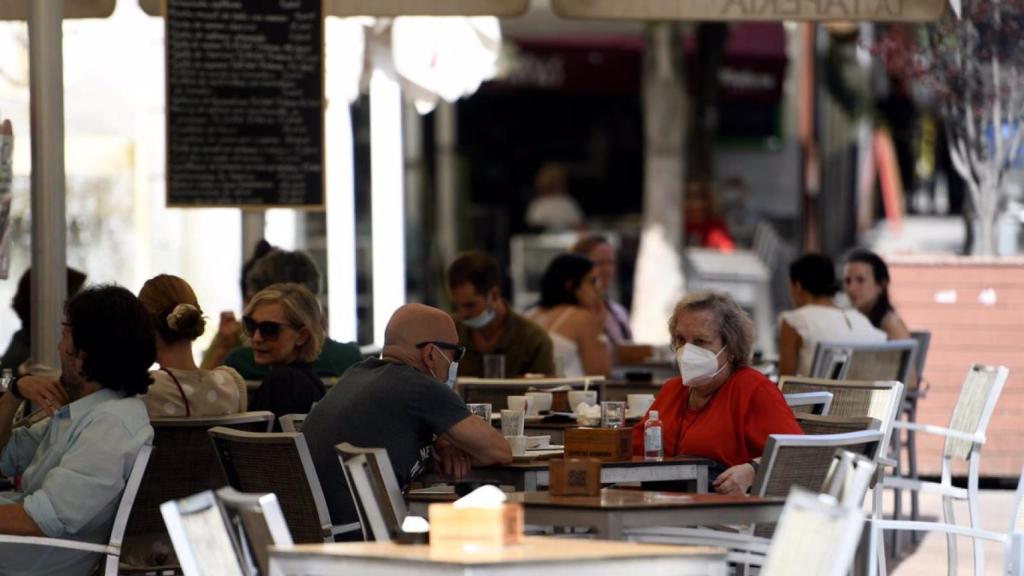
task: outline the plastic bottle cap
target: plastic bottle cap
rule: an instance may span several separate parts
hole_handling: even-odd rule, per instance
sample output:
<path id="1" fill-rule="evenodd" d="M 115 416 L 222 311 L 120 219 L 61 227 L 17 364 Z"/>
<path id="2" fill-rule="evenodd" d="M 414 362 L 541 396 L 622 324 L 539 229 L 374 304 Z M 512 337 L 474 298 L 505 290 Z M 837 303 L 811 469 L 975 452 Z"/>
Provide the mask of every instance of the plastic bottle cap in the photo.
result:
<path id="1" fill-rule="evenodd" d="M 649 413 L 648 420 L 657 420 L 659 419 L 659 415 L 658 411 L 654 410 L 650 410 Z"/>

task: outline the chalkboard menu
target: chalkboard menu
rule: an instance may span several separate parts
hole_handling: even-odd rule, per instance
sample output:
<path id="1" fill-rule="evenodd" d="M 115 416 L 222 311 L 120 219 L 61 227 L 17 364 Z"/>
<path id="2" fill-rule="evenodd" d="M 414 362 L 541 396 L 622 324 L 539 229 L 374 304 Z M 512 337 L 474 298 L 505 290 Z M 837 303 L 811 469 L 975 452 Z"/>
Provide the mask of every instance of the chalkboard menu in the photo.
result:
<path id="1" fill-rule="evenodd" d="M 323 61 L 323 0 L 166 0 L 167 136 L 167 205 L 173 206 L 322 207 L 324 192 Z"/>

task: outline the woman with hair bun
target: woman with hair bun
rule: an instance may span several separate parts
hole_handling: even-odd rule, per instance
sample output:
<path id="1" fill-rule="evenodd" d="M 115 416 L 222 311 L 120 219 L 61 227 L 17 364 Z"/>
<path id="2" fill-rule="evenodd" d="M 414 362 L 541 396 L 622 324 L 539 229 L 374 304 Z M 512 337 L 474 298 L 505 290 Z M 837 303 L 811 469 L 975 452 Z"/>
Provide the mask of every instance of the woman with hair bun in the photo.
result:
<path id="1" fill-rule="evenodd" d="M 186 281 L 176 276 L 162 274 L 148 280 L 139 292 L 139 298 L 149 314 L 157 333 L 157 361 L 161 368 L 152 373 L 153 382 L 143 399 L 151 418 L 186 417 L 209 417 L 245 412 L 247 408 L 247 394 L 245 382 L 233 368 L 222 366 L 209 370 L 197 368 L 193 354 L 192 342 L 204 332 L 206 322 L 194 292 Z"/>
<path id="2" fill-rule="evenodd" d="M 796 308 L 781 315 L 780 328 L 780 353 L 778 370 L 780 375 L 798 375 L 809 376 L 817 344 L 823 341 L 858 342 L 882 342 L 886 340 L 886 334 L 873 326 L 867 317 L 856 309 L 841 309 L 834 302 L 834 297 L 839 288 L 832 259 L 823 254 L 807 254 L 792 262 L 789 268 L 791 297 Z"/>

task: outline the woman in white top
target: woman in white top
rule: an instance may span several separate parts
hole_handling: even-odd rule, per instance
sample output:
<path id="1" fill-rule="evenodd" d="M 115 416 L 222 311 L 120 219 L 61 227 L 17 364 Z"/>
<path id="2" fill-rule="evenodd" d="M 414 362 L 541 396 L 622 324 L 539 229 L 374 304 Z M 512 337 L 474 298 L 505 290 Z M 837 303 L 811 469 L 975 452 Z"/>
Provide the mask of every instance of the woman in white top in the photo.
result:
<path id="1" fill-rule="evenodd" d="M 790 265 L 790 292 L 796 309 L 781 314 L 779 375 L 810 375 L 816 346 L 823 341 L 858 342 L 870 343 L 886 341 L 886 334 L 873 326 L 866 316 L 854 309 L 841 309 L 834 304 L 834 296 L 838 289 L 834 264 L 830 258 L 822 254 L 807 254 L 796 260 Z"/>
<path id="2" fill-rule="evenodd" d="M 538 306 L 527 316 L 547 331 L 552 341 L 557 375 L 565 377 L 576 377 L 586 375 L 610 375 L 610 358 L 604 333 L 604 318 L 592 310 L 601 309 L 601 294 L 597 272 L 592 261 L 584 256 L 573 254 L 561 254 L 550 263 L 543 276 L 541 286 L 541 298 Z"/>
<path id="3" fill-rule="evenodd" d="M 185 280 L 171 275 L 158 275 L 145 283 L 139 294 L 140 300 L 149 313 L 157 333 L 157 360 L 161 368 L 152 373 L 153 381 L 145 395 L 141 397 L 151 418 L 219 416 L 243 412 L 247 410 L 247 389 L 244 381 L 234 369 L 224 366 L 209 370 L 198 369 L 193 356 L 192 342 L 204 332 L 205 321 L 193 290 Z"/>

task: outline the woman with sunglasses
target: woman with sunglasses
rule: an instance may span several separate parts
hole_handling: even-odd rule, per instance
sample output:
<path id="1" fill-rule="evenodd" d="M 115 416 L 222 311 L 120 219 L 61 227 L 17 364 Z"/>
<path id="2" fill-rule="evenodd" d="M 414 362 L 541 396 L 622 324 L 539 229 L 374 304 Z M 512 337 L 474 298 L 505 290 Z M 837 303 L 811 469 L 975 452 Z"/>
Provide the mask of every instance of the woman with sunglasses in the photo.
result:
<path id="1" fill-rule="evenodd" d="M 205 320 L 193 289 L 186 281 L 177 276 L 162 274 L 148 280 L 139 292 L 139 299 L 149 314 L 157 333 L 157 361 L 161 368 L 152 373 L 153 382 L 142 397 L 151 418 L 220 416 L 246 411 L 247 399 L 245 382 L 233 368 L 222 366 L 209 370 L 199 369 L 194 360 L 192 344 L 205 331 Z"/>
<path id="2" fill-rule="evenodd" d="M 269 410 L 279 417 L 286 414 L 307 414 L 314 403 L 325 395 L 325 387 L 312 368 L 312 363 L 319 355 L 326 335 L 321 323 L 321 310 L 316 297 L 304 286 L 293 283 L 273 285 L 255 294 L 246 306 L 243 318 L 243 330 L 250 340 L 256 364 L 271 368 L 253 396 L 249 410 Z M 275 419 L 275 430 L 280 426 Z"/>
<path id="3" fill-rule="evenodd" d="M 561 254 L 552 260 L 541 279 L 541 297 L 538 307 L 528 314 L 528 318 L 538 324 L 547 331 L 552 341 L 557 375 L 564 377 L 577 377 L 587 375 L 610 375 L 610 359 L 604 329 L 604 318 L 602 313 L 594 312 L 604 310 L 599 278 L 593 262 L 587 257 L 576 254 Z"/>

